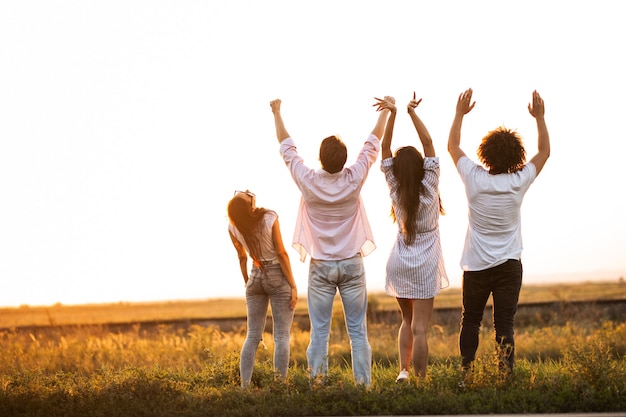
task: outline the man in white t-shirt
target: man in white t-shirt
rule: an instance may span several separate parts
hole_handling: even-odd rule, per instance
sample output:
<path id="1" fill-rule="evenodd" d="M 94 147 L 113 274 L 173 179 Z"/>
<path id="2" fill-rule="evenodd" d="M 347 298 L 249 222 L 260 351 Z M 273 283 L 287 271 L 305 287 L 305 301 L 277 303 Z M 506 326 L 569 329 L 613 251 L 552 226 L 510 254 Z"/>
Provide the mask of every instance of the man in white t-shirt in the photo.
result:
<path id="1" fill-rule="evenodd" d="M 522 249 L 521 216 L 520 210 L 525 193 L 542 169 L 550 154 L 550 141 L 544 117 L 545 110 L 543 100 L 537 92 L 533 92 L 532 103 L 528 105 L 529 112 L 536 120 L 538 132 L 538 153 L 526 164 L 526 153 L 519 135 L 514 131 L 501 127 L 490 132 L 482 139 L 477 154 L 482 166 L 471 161 L 460 148 L 461 129 L 463 117 L 473 109 L 472 90 L 468 88 L 458 99 L 455 116 L 449 135 L 448 150 L 464 183 L 468 204 L 468 226 L 461 261 L 463 272 L 463 308 L 459 341 L 463 372 L 471 370 L 478 346 L 480 327 L 485 306 L 490 295 L 493 299 L 493 317 L 496 341 L 499 348 L 501 369 L 508 374 L 512 371 L 514 362 L 514 318 L 517 308 L 523 273 L 521 258 Z"/>

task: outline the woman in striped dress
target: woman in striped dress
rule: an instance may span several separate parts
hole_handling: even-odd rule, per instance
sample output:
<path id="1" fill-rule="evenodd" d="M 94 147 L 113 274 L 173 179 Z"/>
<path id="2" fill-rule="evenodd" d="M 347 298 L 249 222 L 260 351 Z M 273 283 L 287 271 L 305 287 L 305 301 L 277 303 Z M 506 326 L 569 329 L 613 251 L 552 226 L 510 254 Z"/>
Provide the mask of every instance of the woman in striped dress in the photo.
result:
<path id="1" fill-rule="evenodd" d="M 439 230 L 439 216 L 444 213 L 439 196 L 439 159 L 436 155 L 431 138 L 425 126 L 414 110 L 422 100 L 415 100 L 415 92 L 413 98 L 406 107 L 416 129 L 424 151 L 424 156 L 413 146 L 400 147 L 392 156 L 391 146 L 396 110 L 394 103 L 380 99 L 378 105 L 380 109 L 385 108 L 391 111 L 381 145 L 382 160 L 381 167 L 389 187 L 392 204 L 391 215 L 398 228 L 397 238 L 387 261 L 385 290 L 388 295 L 396 297 L 402 316 L 398 337 L 400 372 L 396 381 L 408 380 L 410 363 L 417 377 L 425 377 L 428 359 L 427 331 L 434 304 L 434 297 L 449 284 L 443 260 Z"/>

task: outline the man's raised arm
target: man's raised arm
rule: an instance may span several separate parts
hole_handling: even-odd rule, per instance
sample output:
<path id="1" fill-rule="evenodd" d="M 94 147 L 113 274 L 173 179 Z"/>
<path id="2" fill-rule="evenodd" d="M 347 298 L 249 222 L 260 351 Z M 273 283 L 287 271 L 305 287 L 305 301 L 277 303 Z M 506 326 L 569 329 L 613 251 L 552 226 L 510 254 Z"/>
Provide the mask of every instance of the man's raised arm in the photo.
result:
<path id="1" fill-rule="evenodd" d="M 550 155 L 550 142 L 547 127 L 544 116 L 545 112 L 544 102 L 537 91 L 533 91 L 533 100 L 532 104 L 529 103 L 528 108 L 530 113 L 536 120 L 538 132 L 538 152 L 530 161 L 535 165 L 537 174 L 541 171 Z"/>
<path id="2" fill-rule="evenodd" d="M 459 96 L 455 112 L 455 116 L 450 130 L 448 144 L 448 151 L 452 158 L 455 165 L 461 157 L 465 155 L 460 146 L 461 136 L 461 129 L 463 117 L 473 109 L 475 102 L 471 104 L 472 94 L 472 89 L 468 89 Z"/>
<path id="3" fill-rule="evenodd" d="M 389 111 L 389 116 L 387 120 L 381 144 L 381 153 L 383 160 L 392 157 L 391 145 L 393 136 L 393 129 L 394 129 L 396 113 L 395 100 L 391 100 L 381 99 L 376 98 L 377 102 L 376 104 L 378 112 L 384 109 Z"/>
<path id="4" fill-rule="evenodd" d="M 274 117 L 277 138 L 280 144 L 284 140 L 290 137 L 285 127 L 280 110 L 281 104 L 281 99 L 271 100 L 270 104 Z"/>

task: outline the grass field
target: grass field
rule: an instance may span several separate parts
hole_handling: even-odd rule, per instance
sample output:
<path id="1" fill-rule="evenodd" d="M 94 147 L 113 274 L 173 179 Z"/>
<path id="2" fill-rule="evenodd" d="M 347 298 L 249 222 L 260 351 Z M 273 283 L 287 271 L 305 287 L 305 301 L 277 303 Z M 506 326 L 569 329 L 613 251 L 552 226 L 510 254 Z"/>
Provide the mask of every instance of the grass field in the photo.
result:
<path id="1" fill-rule="evenodd" d="M 269 332 L 259 348 L 251 389 L 242 390 L 239 385 L 239 352 L 245 338 L 245 323 L 228 332 L 211 325 L 188 324 L 182 327 L 164 323 L 146 331 L 138 322 L 187 318 L 234 317 L 245 315 L 244 300 L 212 300 L 159 303 L 122 303 L 109 305 L 28 307 L 0 310 L 0 416 L 82 416 L 225 416 L 320 416 L 377 415 L 626 412 L 626 315 L 621 302 L 617 313 L 604 307 L 598 300 L 626 300 L 626 283 L 605 283 L 524 287 L 521 302 L 530 304 L 556 302 L 520 311 L 516 334 L 516 368 L 514 378 L 504 378 L 497 370 L 497 359 L 492 329 L 485 319 L 474 373 L 462 388 L 457 344 L 460 291 L 447 289 L 436 301 L 440 311 L 452 306 L 454 311 L 434 315 L 429 335 L 429 364 L 427 378 L 397 385 L 397 316 L 389 320 L 372 319 L 367 328 L 373 353 L 372 385 L 368 390 L 353 383 L 350 362 L 350 347 L 340 311 L 334 316 L 329 355 L 330 371 L 325 385 L 312 384 L 308 377 L 305 354 L 309 339 L 309 331 L 294 325 L 292 331 L 290 371 L 286 382 L 278 381 L 272 367 L 273 341 Z M 373 294 L 369 300 L 381 317 L 398 309 L 390 297 Z M 107 323 L 130 323 L 113 329 Z M 298 311 L 307 313 L 303 299 Z M 574 301 L 590 301 L 576 307 Z"/>
<path id="2" fill-rule="evenodd" d="M 68 325 L 89 324 L 126 323 L 149 321 L 164 321 L 182 319 L 196 319 L 246 317 L 245 300 L 241 298 L 225 299 L 215 299 L 136 303 L 123 302 L 111 304 L 35 306 L 23 306 L 16 308 L 0 308 L 0 328 L 8 328 L 24 326 Z M 617 281 L 610 282 L 540 285 L 532 285 L 524 286 L 520 295 L 520 303 L 550 302 L 555 301 L 561 302 L 587 300 L 605 300 L 626 299 L 626 282 Z M 444 289 L 436 298 L 434 308 L 461 307 L 461 289 L 457 288 Z M 376 310 L 398 310 L 395 299 L 384 294 L 375 293 L 370 295 L 370 301 Z M 300 297 L 295 313 L 307 313 L 306 299 Z"/>

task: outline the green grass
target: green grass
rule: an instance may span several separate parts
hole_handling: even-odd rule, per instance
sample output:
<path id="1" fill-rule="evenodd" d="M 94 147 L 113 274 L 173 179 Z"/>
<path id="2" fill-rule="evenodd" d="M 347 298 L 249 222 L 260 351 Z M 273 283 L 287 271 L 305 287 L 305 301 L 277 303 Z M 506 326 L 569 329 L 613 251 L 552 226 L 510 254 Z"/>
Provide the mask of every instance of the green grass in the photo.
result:
<path id="1" fill-rule="evenodd" d="M 497 371 L 493 330 L 484 322 L 476 367 L 463 388 L 459 388 L 458 321 L 453 324 L 434 321 L 429 332 L 429 364 L 427 378 L 407 384 L 396 384 L 397 366 L 396 334 L 399 323 L 371 321 L 368 329 L 373 352 L 372 386 L 368 389 L 354 385 L 352 378 L 349 343 L 340 314 L 334 318 L 330 344 L 330 372 L 325 385 L 311 384 L 306 369 L 306 349 L 309 339 L 309 332 L 294 326 L 291 343 L 291 363 L 287 382 L 278 382 L 272 368 L 273 342 L 269 333 L 259 348 L 251 389 L 244 390 L 239 387 L 239 353 L 245 337 L 245 326 L 226 333 L 217 327 L 164 325 L 148 329 L 135 325 L 113 331 L 106 326 L 46 326 L 28 329 L 8 328 L 0 331 L 0 416 L 268 416 L 377 415 L 614 412 L 626 412 L 626 317 L 622 314 L 620 320 L 608 319 L 604 310 L 593 306 L 566 315 L 534 312 L 516 328 L 516 372 L 512 379 L 503 378 Z"/>
<path id="2" fill-rule="evenodd" d="M 458 385 L 460 377 L 457 364 L 453 361 L 432 364 L 427 378 L 417 383 L 394 384 L 395 370 L 375 364 L 373 371 L 373 386 L 368 390 L 352 384 L 350 370 L 345 367 L 333 366 L 326 386 L 311 386 L 303 366 L 293 366 L 286 383 L 276 382 L 268 360 L 262 360 L 255 369 L 254 388 L 243 390 L 237 386 L 237 355 L 228 356 L 207 364 L 200 370 L 171 369 L 155 366 L 112 368 L 103 367 L 90 373 L 26 371 L 1 376 L 0 413 L 7 416 L 262 416 L 375 415 L 528 413 L 550 413 L 624 411 L 626 407 L 624 395 L 626 367 L 624 361 L 605 357 L 605 352 L 576 347 L 572 352 L 576 360 L 533 362 L 526 360 L 519 361 L 514 379 L 506 380 L 493 372 L 494 366 L 488 359 L 478 360 L 473 380 L 462 389 Z"/>

